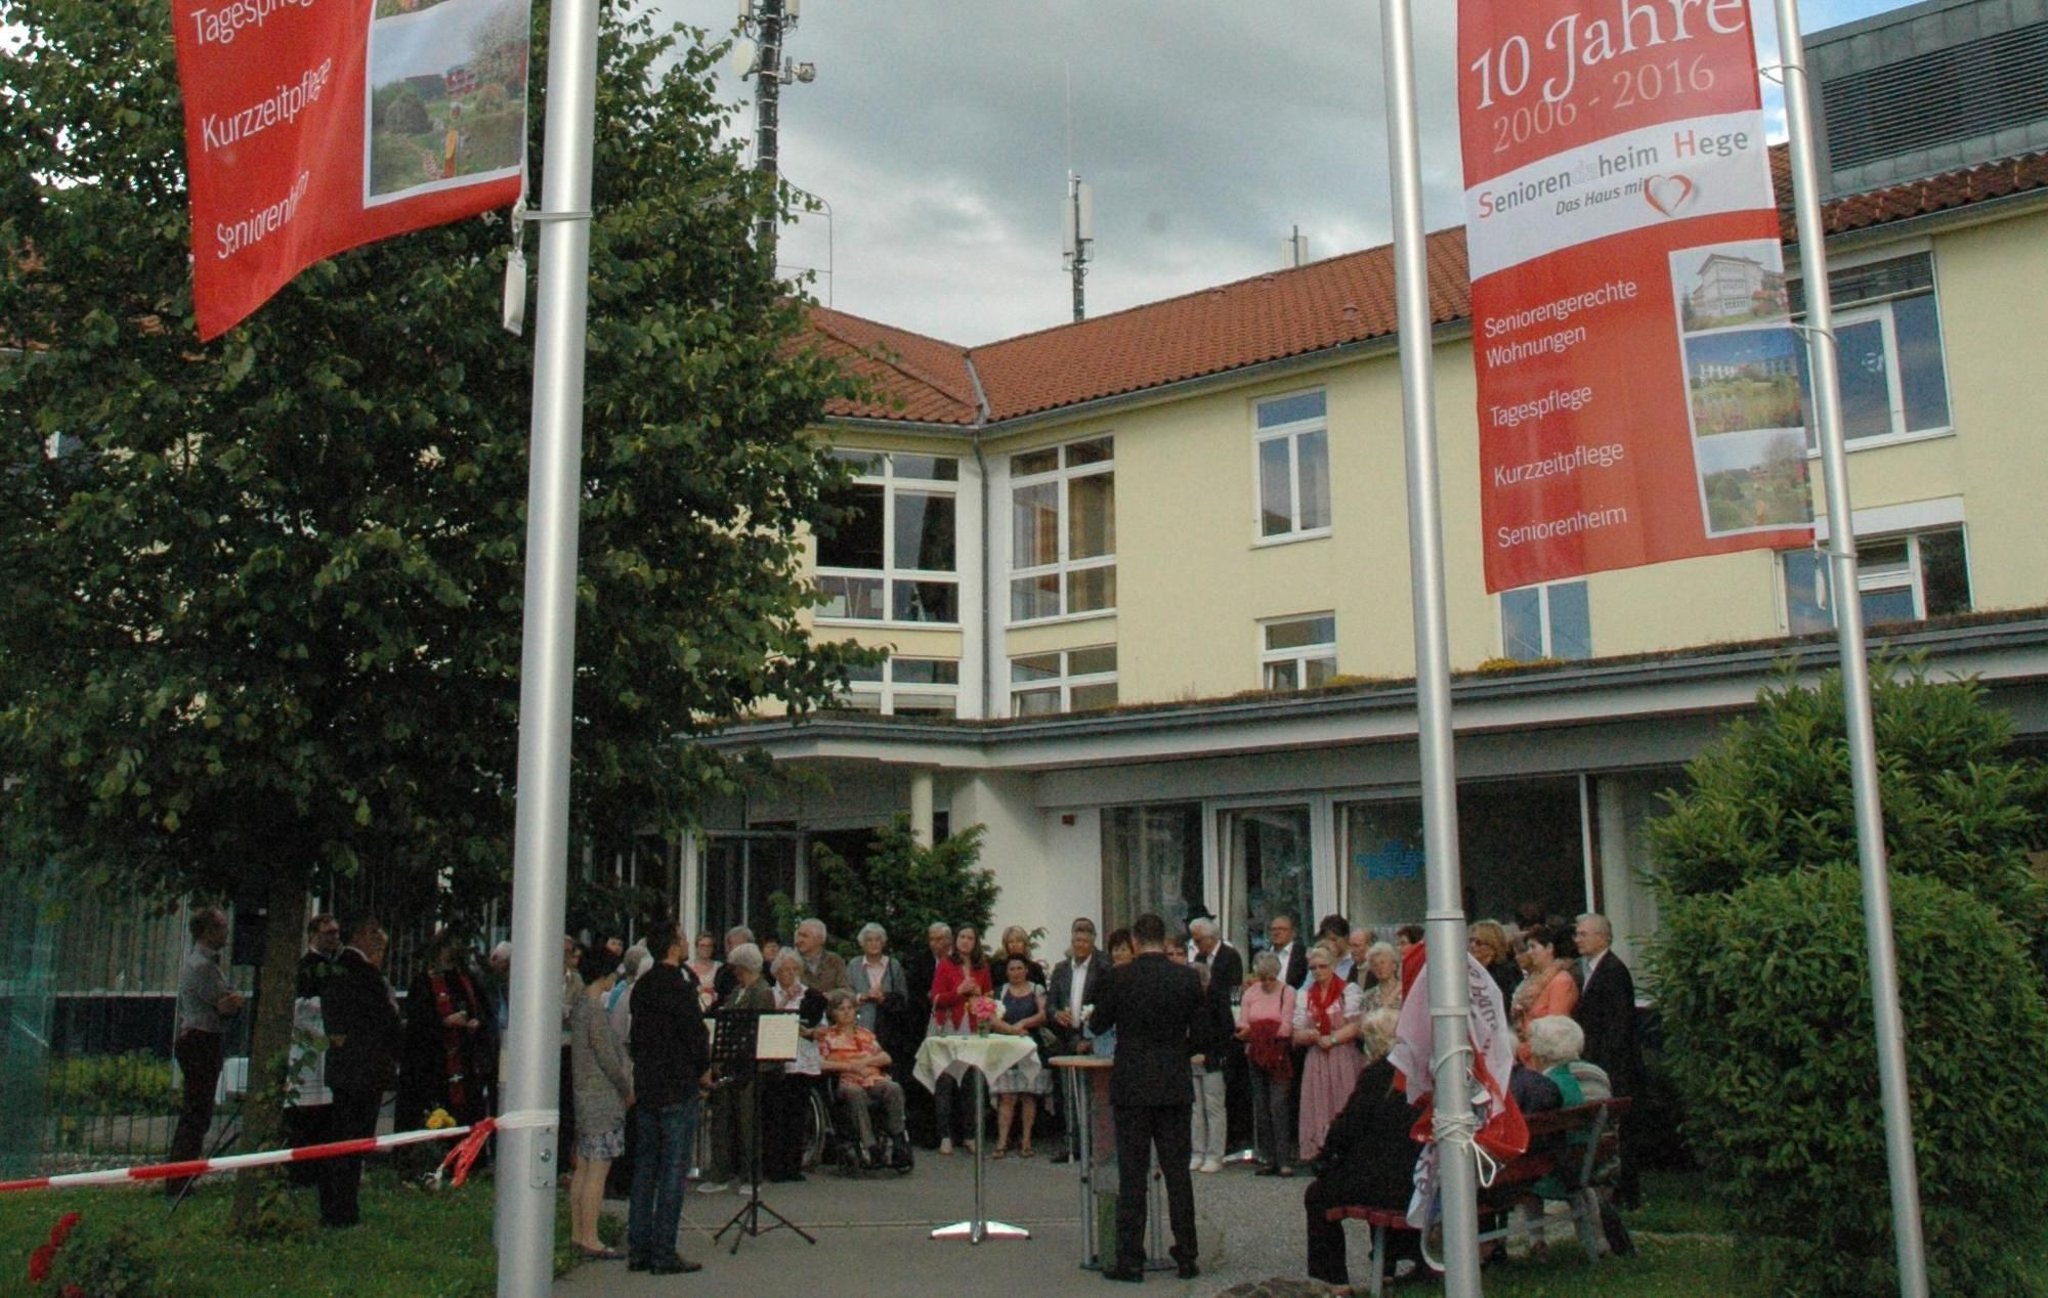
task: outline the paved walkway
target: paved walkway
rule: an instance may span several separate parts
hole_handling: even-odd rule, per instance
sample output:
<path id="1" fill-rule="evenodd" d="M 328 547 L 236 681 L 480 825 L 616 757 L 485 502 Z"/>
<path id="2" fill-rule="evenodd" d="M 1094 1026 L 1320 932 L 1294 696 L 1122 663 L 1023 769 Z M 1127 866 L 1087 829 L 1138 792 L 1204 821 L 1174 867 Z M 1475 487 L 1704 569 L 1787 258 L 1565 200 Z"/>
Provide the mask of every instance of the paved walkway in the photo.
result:
<path id="1" fill-rule="evenodd" d="M 979 1245 L 928 1239 L 931 1228 L 971 1216 L 973 1159 L 964 1153 L 947 1159 L 919 1150 L 917 1168 L 906 1177 L 876 1175 L 849 1179 L 828 1168 L 799 1183 L 765 1186 L 763 1201 L 818 1238 L 815 1246 L 783 1228 L 747 1237 L 732 1254 L 733 1232 L 715 1246 L 710 1238 L 745 1202 L 734 1194 L 687 1194 L 683 1254 L 706 1268 L 691 1276 L 656 1277 L 628 1272 L 623 1262 L 586 1263 L 555 1284 L 556 1298 L 638 1298 L 659 1295 L 814 1292 L 868 1296 L 1027 1292 L 1036 1295 L 1127 1293 L 1081 1267 L 1082 1233 L 1077 1169 L 1051 1164 L 1043 1148 L 1034 1160 L 1007 1159 L 988 1163 L 987 1194 L 991 1218 L 1030 1229 L 1029 1241 L 989 1241 Z M 1304 1261 L 1301 1195 L 1305 1179 L 1255 1178 L 1249 1164 L 1232 1164 L 1222 1174 L 1194 1176 L 1203 1273 L 1196 1281 L 1179 1281 L 1170 1270 L 1149 1275 L 1147 1292 L 1209 1296 L 1246 1281 L 1302 1275 Z M 1363 1273 L 1364 1231 L 1353 1234 L 1354 1269 Z M 613 1200 L 606 1211 L 623 1215 L 626 1204 Z"/>

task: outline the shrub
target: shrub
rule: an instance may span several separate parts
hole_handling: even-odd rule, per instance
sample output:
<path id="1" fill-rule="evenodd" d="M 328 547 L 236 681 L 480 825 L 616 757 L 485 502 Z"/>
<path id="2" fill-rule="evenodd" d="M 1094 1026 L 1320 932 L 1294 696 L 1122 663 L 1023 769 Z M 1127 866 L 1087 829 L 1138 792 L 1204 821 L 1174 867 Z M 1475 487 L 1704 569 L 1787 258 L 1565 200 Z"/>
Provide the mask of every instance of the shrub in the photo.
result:
<path id="1" fill-rule="evenodd" d="M 974 925 L 988 943 L 987 927 L 1000 891 L 991 871 L 978 865 L 983 826 L 971 826 L 925 848 L 915 842 L 906 817 L 899 816 L 878 829 L 866 861 L 858 868 L 820 844 L 813 849 L 816 908 L 802 912 L 779 893 L 772 899 L 779 931 L 787 937 L 802 914 L 813 913 L 825 921 L 835 946 L 850 955 L 859 949 L 853 939 L 861 925 L 877 922 L 888 932 L 891 949 L 900 956 L 923 949 L 930 924 Z"/>
<path id="2" fill-rule="evenodd" d="M 85 1217 L 55 1254 L 45 1284 L 50 1295 L 80 1293 L 92 1298 L 156 1298 L 166 1292 L 155 1261 L 129 1225 L 120 1222 L 104 1229 L 91 1217 Z"/>
<path id="3" fill-rule="evenodd" d="M 172 1064 L 146 1051 L 136 1051 L 123 1054 L 76 1056 L 52 1060 L 47 1074 L 46 1089 L 51 1114 L 66 1116 L 159 1116 L 177 1113 L 180 1097 L 172 1079 Z"/>
<path id="4" fill-rule="evenodd" d="M 1896 1293 L 1888 1182 L 1858 875 L 1851 867 L 1762 876 L 1728 892 L 1688 896 L 1671 904 L 1651 948 L 1666 1035 L 1665 1064 L 1686 1102 L 1684 1130 L 1706 1171 L 1737 1212 L 1738 1229 L 1755 1238 L 1776 1289 L 1796 1295 Z M 1905 876 L 1894 879 L 1894 916 L 1916 1151 L 1932 1292 L 1986 1296 L 2039 1294 L 2042 1280 L 2021 1266 L 2010 1223 L 2038 1223 L 2048 1208 L 2048 1106 L 2040 1082 L 2048 1073 L 2048 1014 L 2019 942 L 1991 906 L 1937 880 Z"/>
<path id="5" fill-rule="evenodd" d="M 1902 671 L 1881 664 L 1872 674 L 1872 705 L 1888 856 L 1894 872 L 1930 876 L 1984 900 L 2030 944 L 2048 928 L 2048 891 L 2031 869 L 2028 851 L 2048 846 L 2048 788 L 2041 765 L 2011 756 L 2011 721 L 1985 704 L 1982 686 L 1973 681 L 1933 683 L 1917 667 Z M 1690 787 L 1649 830 L 1663 885 L 1675 895 L 1731 892 L 1755 878 L 1858 862 L 1841 682 L 1832 672 L 1813 690 L 1789 681 L 1760 695 L 1758 715 L 1732 723 L 1721 742 L 1689 764 Z"/>
<path id="6" fill-rule="evenodd" d="M 1895 1287 L 1886 1160 L 1840 677 L 1832 675 L 1812 690 L 1788 681 L 1762 693 L 1758 715 L 1740 722 L 1689 767 L 1690 784 L 1649 832 L 1665 900 L 1664 924 L 1649 953 L 1665 1034 L 1664 1063 L 1685 1104 L 1684 1131 L 1694 1151 L 1758 1240 L 1781 1288 L 1793 1294 L 1862 1294 Z M 1974 682 L 1931 684 L 1919 668 L 1874 672 L 1872 702 L 1906 1041 L 1908 1082 L 1931 1282 L 1938 1293 L 2038 1294 L 2041 1283 L 2013 1265 L 2007 1222 L 2034 1222 L 2048 1205 L 2048 1102 L 2038 1086 L 2048 1059 L 2048 1014 L 2038 964 L 2048 903 L 2026 855 L 2048 838 L 2042 767 L 2010 754 L 2011 727 Z"/>

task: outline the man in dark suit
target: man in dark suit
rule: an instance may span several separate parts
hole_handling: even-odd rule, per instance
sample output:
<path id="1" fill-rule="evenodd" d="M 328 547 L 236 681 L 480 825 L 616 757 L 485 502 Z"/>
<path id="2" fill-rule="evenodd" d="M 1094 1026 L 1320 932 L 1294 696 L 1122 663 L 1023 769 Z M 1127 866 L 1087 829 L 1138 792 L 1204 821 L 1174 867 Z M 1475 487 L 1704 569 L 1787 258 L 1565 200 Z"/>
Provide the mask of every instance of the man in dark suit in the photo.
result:
<path id="1" fill-rule="evenodd" d="M 1590 913 L 1580 916 L 1573 933 L 1582 963 L 1583 986 L 1574 1014 L 1586 1037 L 1581 1057 L 1606 1071 L 1615 1096 L 1636 1096 L 1641 1089 L 1643 1066 L 1635 1019 L 1635 995 L 1631 971 L 1612 949 L 1612 924 L 1605 915 Z M 1624 1118 L 1620 1132 L 1622 1159 L 1615 1189 L 1624 1206 L 1633 1206 L 1639 1195 L 1637 1170 L 1627 1148 L 1629 1122 Z"/>
<path id="2" fill-rule="evenodd" d="M 1116 1028 L 1118 1040 L 1110 1086 L 1115 1119 L 1119 1175 L 1115 1262 L 1102 1270 L 1106 1279 L 1142 1282 L 1148 1183 L 1154 1150 L 1167 1192 L 1169 1221 L 1175 1242 L 1171 1250 L 1182 1279 L 1199 1275 L 1192 1181 L 1189 1170 L 1192 1107 L 1191 1038 L 1204 1005 L 1200 979 L 1193 969 L 1173 964 L 1165 953 L 1166 931 L 1162 917 L 1150 913 L 1138 917 L 1131 930 L 1138 953 L 1130 964 L 1109 974 L 1098 993 L 1088 1027 L 1097 1034 Z"/>
<path id="3" fill-rule="evenodd" d="M 389 940 L 374 916 L 364 914 L 343 927 L 348 941 L 338 960 L 338 971 L 322 982 L 322 1012 L 328 1039 L 327 1080 L 333 1094 L 331 1138 L 338 1141 L 374 1136 L 385 1093 L 395 1086 L 403 1030 L 391 988 L 380 971 Z M 358 1199 L 362 1166 L 361 1155 L 328 1159 L 320 1188 L 321 1220 L 329 1227 L 349 1227 L 359 1223 Z"/>
<path id="4" fill-rule="evenodd" d="M 1278 913 L 1269 920 L 1268 931 L 1270 947 L 1281 962 L 1281 981 L 1298 991 L 1305 982 L 1308 972 L 1305 948 L 1297 939 L 1295 919 L 1290 915 Z"/>
<path id="5" fill-rule="evenodd" d="M 1226 1006 L 1234 1005 L 1244 980 L 1244 959 L 1236 948 L 1222 939 L 1215 918 L 1200 908 L 1188 920 L 1191 963 L 1211 968 L 1211 987 L 1217 991 Z M 1250 1096 L 1250 1076 L 1242 1044 L 1233 1036 L 1227 1037 L 1221 1052 L 1221 1066 L 1225 1076 L 1227 1148 L 1234 1151 L 1249 1148 L 1253 1142 L 1253 1120 Z"/>
<path id="6" fill-rule="evenodd" d="M 1062 1053 L 1074 1053 L 1080 1040 L 1083 1007 L 1089 1004 L 1110 969 L 1109 961 L 1096 946 L 1097 932 L 1095 923 L 1087 917 L 1077 917 L 1071 927 L 1068 953 L 1055 967 L 1049 979 L 1047 1007 L 1051 1028 L 1060 1040 Z"/>
<path id="7" fill-rule="evenodd" d="M 1083 916 L 1071 922 L 1069 950 L 1050 975 L 1047 999 L 1048 1026 L 1058 1041 L 1056 1053 L 1073 1054 L 1082 1052 L 1083 1010 L 1100 987 L 1112 966 L 1097 946 L 1097 928 L 1093 919 Z M 1070 1162 L 1078 1153 L 1078 1124 L 1070 1120 L 1064 1122 L 1062 1150 L 1051 1160 L 1056 1163 Z"/>

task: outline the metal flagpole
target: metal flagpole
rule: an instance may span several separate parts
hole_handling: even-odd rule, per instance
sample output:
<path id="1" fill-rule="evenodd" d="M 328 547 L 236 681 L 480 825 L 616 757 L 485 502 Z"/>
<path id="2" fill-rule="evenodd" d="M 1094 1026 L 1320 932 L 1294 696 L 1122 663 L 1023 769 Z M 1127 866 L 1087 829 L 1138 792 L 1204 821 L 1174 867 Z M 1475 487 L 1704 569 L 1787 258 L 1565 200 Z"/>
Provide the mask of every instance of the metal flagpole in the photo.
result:
<path id="1" fill-rule="evenodd" d="M 499 1298 L 541 1298 L 551 1291 L 556 1199 L 559 1054 L 574 644 L 591 182 L 597 54 L 597 0 L 554 0 L 551 27 L 541 210 L 532 219 L 541 221 L 525 582 L 512 912 L 514 929 L 506 1072 L 496 1167 Z"/>
<path id="2" fill-rule="evenodd" d="M 1776 0 L 1800 257 L 1807 307 L 1806 337 L 1826 491 L 1830 569 L 1842 677 L 1867 948 L 1869 959 L 1900 1293 L 1906 1298 L 1925 1298 L 1928 1293 L 1916 1162 L 1914 1153 L 1888 871 L 1876 761 L 1865 639 L 1839 394 L 1837 357 L 1804 50 L 1795 0 Z"/>
<path id="3" fill-rule="evenodd" d="M 1436 430 L 1433 391 L 1432 327 L 1422 217 L 1421 181 L 1410 0 L 1381 0 L 1392 185 L 1396 288 L 1405 425 L 1412 592 L 1415 623 L 1417 705 L 1427 889 L 1428 995 L 1431 1008 L 1436 1140 L 1439 1148 L 1446 1296 L 1476 1298 L 1481 1292 L 1477 1244 L 1476 1167 L 1471 1141 L 1474 1126 L 1468 1082 L 1471 1061 L 1465 923 L 1458 842 Z"/>

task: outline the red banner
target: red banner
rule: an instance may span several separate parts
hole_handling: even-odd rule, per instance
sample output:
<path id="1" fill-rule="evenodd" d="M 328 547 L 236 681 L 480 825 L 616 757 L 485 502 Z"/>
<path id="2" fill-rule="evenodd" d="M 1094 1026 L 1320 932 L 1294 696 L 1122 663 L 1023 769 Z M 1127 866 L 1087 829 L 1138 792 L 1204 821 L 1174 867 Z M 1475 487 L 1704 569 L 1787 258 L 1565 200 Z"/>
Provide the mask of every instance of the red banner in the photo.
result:
<path id="1" fill-rule="evenodd" d="M 196 309 L 201 338 L 214 338 L 247 316 L 307 265 L 350 247 L 514 203 L 519 193 L 525 143 L 530 10 L 527 0 L 173 0 L 178 59 L 185 107 Z"/>
<path id="2" fill-rule="evenodd" d="M 1459 83 L 1480 440 L 1486 584 L 1490 593 L 1599 571 L 1735 550 L 1801 545 L 1810 540 L 1810 502 L 1801 381 L 1802 341 L 1789 326 L 1788 301 L 1747 0 L 1460 0 Z"/>

